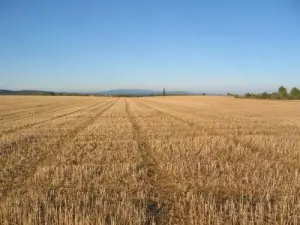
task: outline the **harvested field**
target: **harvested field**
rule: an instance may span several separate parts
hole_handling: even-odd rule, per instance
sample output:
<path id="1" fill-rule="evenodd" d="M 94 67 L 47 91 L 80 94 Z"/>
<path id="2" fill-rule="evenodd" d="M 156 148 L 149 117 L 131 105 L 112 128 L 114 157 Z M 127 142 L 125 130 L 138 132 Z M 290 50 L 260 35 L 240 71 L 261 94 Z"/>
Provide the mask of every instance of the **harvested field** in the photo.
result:
<path id="1" fill-rule="evenodd" d="M 0 224 L 105 224 L 142 224 L 146 225 L 163 224 L 300 224 L 300 101 L 273 101 L 236 99 L 228 97 L 164 97 L 142 98 L 66 97 L 48 97 L 2 96 L 0 100 Z"/>

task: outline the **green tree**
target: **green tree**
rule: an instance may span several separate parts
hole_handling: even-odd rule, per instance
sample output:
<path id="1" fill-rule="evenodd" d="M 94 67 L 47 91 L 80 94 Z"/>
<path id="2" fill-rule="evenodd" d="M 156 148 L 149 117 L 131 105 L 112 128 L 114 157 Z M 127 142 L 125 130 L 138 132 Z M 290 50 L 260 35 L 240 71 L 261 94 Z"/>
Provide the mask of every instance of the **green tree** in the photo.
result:
<path id="1" fill-rule="evenodd" d="M 271 99 L 280 99 L 280 97 L 278 93 L 279 92 L 273 92 L 270 96 Z"/>
<path id="2" fill-rule="evenodd" d="M 267 92 L 264 92 L 261 94 L 261 98 L 266 99 L 270 98 L 271 95 Z"/>
<path id="3" fill-rule="evenodd" d="M 245 97 L 248 98 L 257 98 L 258 96 L 256 94 L 250 93 L 249 92 L 245 94 Z"/>
<path id="4" fill-rule="evenodd" d="M 286 88 L 284 86 L 280 86 L 278 90 L 279 96 L 282 98 L 287 98 L 288 97 L 288 93 Z"/>
<path id="5" fill-rule="evenodd" d="M 290 94 L 291 98 L 294 99 L 298 99 L 300 95 L 300 90 L 297 88 L 295 87 L 291 89 Z"/>

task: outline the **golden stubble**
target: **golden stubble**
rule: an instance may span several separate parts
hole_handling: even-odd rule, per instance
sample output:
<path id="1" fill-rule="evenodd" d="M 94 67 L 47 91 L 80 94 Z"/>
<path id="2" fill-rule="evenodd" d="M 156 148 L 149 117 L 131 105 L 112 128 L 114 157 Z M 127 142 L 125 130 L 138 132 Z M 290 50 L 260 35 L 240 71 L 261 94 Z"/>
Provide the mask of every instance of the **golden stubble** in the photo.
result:
<path id="1" fill-rule="evenodd" d="M 235 99 L 228 97 L 168 97 L 134 98 L 74 97 L 45 97 L 6 96 L 0 98 L 0 224 L 171 224 L 299 224 L 300 216 L 300 104 L 296 101 L 276 101 Z"/>

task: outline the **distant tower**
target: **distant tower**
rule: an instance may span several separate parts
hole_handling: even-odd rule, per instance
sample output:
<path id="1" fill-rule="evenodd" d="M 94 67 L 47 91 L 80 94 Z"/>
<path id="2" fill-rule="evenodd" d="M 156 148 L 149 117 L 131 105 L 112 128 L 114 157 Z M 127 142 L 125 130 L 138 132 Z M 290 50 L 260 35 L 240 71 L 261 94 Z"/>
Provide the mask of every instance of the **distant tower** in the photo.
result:
<path id="1" fill-rule="evenodd" d="M 165 87 L 163 90 L 163 95 L 164 97 L 166 93 L 165 92 Z"/>

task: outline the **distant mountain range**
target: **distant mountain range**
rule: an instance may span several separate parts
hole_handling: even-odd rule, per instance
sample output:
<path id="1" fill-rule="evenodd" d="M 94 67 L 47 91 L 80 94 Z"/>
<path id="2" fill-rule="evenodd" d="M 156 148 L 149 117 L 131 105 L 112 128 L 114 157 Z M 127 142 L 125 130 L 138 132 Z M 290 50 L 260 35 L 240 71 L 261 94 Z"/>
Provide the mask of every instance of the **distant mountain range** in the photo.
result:
<path id="1" fill-rule="evenodd" d="M 144 89 L 116 89 L 114 90 L 110 90 L 106 91 L 98 92 L 98 94 L 105 95 L 136 95 L 141 96 L 158 95 L 162 95 L 162 91 L 156 91 Z M 169 95 L 191 95 L 192 93 L 184 91 L 167 91 L 166 89 L 166 94 Z"/>
<path id="2" fill-rule="evenodd" d="M 106 95 L 150 95 L 154 92 L 151 90 L 135 89 L 116 89 L 114 90 L 110 90 L 98 92 L 97 94 Z"/>
<path id="3" fill-rule="evenodd" d="M 74 92 L 70 93 L 66 92 L 55 92 L 36 90 L 19 90 L 17 91 L 0 89 L 0 95 L 69 95 L 85 95 L 89 94 L 94 95 L 109 95 L 113 96 L 117 95 L 132 96 L 143 96 L 158 95 L 162 95 L 162 91 L 156 91 L 144 89 L 117 89 L 104 91 L 96 92 Z M 166 94 L 169 95 L 191 95 L 192 93 L 184 91 L 170 91 L 166 90 Z"/>
<path id="4" fill-rule="evenodd" d="M 0 89 L 0 95 L 41 95 L 49 93 L 51 93 L 51 92 L 36 90 L 20 90 L 16 91 L 8 90 Z"/>

